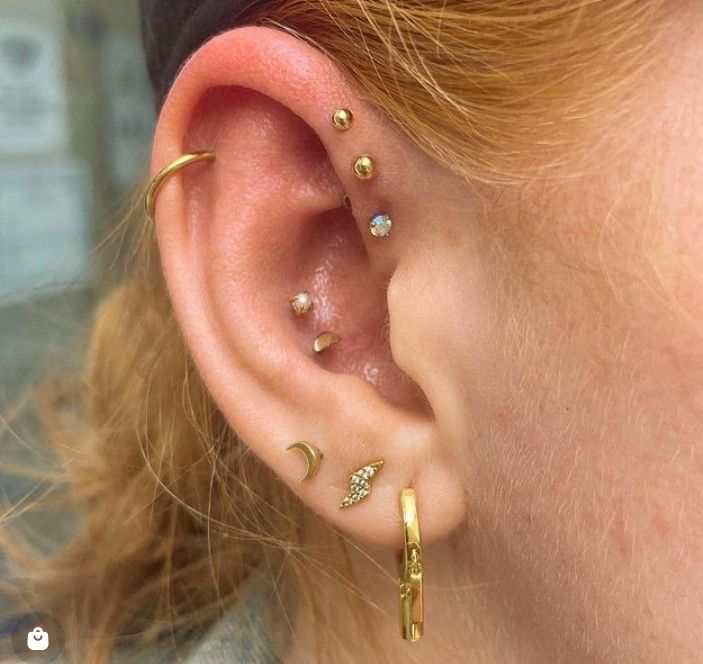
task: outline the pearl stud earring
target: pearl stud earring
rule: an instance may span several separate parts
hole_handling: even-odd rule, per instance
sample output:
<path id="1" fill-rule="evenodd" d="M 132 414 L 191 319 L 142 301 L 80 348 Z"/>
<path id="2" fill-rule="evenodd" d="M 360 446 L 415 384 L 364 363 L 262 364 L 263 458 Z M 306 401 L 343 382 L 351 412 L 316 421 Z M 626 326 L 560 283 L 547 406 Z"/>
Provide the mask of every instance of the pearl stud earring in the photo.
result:
<path id="1" fill-rule="evenodd" d="M 307 291 L 303 291 L 292 296 L 289 300 L 292 309 L 296 316 L 302 316 L 308 313 L 313 309 L 314 305 L 313 301 L 310 295 Z"/>

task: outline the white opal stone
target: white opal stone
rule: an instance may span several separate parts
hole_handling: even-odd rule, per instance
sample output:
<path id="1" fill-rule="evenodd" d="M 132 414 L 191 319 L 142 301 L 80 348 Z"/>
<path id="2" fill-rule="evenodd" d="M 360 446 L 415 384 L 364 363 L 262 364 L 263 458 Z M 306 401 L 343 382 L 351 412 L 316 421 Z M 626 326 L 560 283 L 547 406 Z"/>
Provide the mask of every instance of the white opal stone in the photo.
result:
<path id="1" fill-rule="evenodd" d="M 378 214 L 373 216 L 369 224 L 371 234 L 375 237 L 385 237 L 390 234 L 392 226 L 392 218 L 387 214 Z"/>

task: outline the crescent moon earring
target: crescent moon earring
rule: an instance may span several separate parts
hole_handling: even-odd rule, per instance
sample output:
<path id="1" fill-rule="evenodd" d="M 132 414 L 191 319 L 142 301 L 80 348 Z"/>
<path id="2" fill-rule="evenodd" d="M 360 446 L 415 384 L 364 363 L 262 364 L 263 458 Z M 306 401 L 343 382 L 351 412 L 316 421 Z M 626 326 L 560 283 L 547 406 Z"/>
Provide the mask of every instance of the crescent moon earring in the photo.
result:
<path id="1" fill-rule="evenodd" d="M 323 457 L 323 452 L 316 447 L 304 441 L 300 441 L 288 446 L 287 451 L 296 450 L 302 454 L 307 464 L 306 474 L 300 481 L 302 482 L 312 480 L 318 472 L 320 463 Z"/>

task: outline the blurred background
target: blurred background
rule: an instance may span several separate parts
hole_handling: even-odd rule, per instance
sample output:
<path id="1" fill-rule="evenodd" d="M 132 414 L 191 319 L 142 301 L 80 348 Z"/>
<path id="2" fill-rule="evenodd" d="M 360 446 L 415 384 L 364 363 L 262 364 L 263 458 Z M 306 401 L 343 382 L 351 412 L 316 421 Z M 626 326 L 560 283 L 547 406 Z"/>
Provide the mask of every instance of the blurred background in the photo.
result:
<path id="1" fill-rule="evenodd" d="M 26 505 L 43 487 L 8 472 L 7 462 L 46 468 L 52 462 L 34 436 L 39 429 L 28 414 L 16 417 L 30 388 L 46 375 L 58 376 L 79 366 L 89 324 L 109 251 L 104 258 L 96 248 L 121 219 L 137 186 L 144 182 L 154 120 L 153 104 L 142 54 L 137 0 L 0 0 L 0 455 L 0 491 L 4 504 Z M 47 547 L 58 535 L 43 530 Z"/>

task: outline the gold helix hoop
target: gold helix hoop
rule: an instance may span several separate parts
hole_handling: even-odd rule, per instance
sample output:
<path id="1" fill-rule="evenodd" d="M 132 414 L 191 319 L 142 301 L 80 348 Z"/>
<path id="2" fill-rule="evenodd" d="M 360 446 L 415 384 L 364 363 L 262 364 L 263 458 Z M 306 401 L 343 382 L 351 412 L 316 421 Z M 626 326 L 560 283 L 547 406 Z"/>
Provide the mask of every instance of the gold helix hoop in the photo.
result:
<path id="1" fill-rule="evenodd" d="M 155 215 L 155 206 L 157 196 L 163 185 L 174 175 L 186 167 L 193 164 L 205 161 L 215 161 L 215 152 L 203 151 L 185 154 L 172 162 L 157 174 L 150 184 L 145 197 L 145 211 L 148 219 L 153 222 Z"/>
<path id="2" fill-rule="evenodd" d="M 423 562 L 420 531 L 415 493 L 414 489 L 404 489 L 400 495 L 400 502 L 403 524 L 404 546 L 399 557 L 399 587 L 401 630 L 402 637 L 412 642 L 416 642 L 422 638 L 424 630 L 423 581 Z"/>

